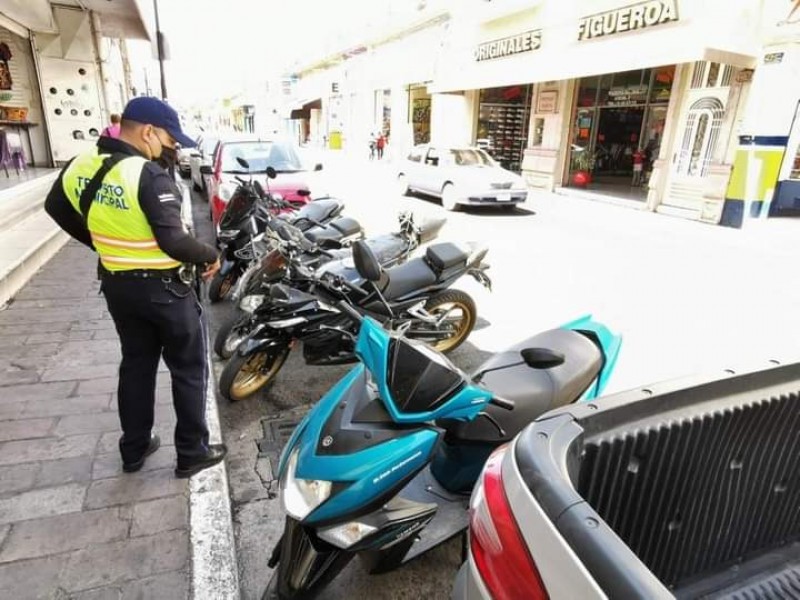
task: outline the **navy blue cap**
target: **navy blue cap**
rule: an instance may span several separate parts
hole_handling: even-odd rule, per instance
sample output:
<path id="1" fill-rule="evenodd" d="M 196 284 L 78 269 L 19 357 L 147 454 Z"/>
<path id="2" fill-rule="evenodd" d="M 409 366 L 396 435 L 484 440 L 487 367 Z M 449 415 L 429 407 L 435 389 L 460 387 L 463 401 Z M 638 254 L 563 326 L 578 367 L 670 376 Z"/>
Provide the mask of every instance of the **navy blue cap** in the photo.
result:
<path id="1" fill-rule="evenodd" d="M 143 96 L 131 99 L 127 104 L 122 115 L 123 120 L 127 119 L 144 124 L 148 124 L 166 130 L 181 146 L 186 148 L 196 146 L 196 142 L 182 132 L 178 115 L 174 109 L 164 102 L 156 98 Z"/>

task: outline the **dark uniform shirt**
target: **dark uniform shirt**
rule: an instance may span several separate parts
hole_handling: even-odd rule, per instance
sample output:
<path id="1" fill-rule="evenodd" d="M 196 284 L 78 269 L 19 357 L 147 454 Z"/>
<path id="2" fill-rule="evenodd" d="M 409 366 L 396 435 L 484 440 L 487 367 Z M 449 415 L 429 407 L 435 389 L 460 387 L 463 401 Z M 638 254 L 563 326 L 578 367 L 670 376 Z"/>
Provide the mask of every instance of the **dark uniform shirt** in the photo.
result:
<path id="1" fill-rule="evenodd" d="M 186 232 L 181 217 L 182 195 L 175 182 L 162 167 L 149 160 L 143 167 L 138 193 L 139 203 L 153 231 L 156 241 L 161 249 L 172 258 L 181 262 L 199 264 L 212 263 L 219 257 L 216 249 L 197 240 Z M 62 172 L 45 200 L 45 210 L 64 231 L 93 250 L 91 236 L 83 217 L 72 205 L 63 190 Z M 134 156 L 143 156 L 136 148 L 118 139 L 107 137 L 101 137 L 96 145 L 104 153 L 122 153 Z"/>

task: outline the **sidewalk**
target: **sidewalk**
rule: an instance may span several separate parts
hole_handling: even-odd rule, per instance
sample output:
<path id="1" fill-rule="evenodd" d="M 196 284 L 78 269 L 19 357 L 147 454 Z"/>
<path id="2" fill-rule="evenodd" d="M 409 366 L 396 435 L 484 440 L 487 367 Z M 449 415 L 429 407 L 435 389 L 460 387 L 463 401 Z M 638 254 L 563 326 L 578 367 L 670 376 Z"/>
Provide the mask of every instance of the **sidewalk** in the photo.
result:
<path id="1" fill-rule="evenodd" d="M 8 308 L 0 312 L 0 589 L 4 598 L 113 599 L 146 598 L 232 597 L 230 579 L 236 581 L 235 564 L 226 581 L 227 557 L 207 557 L 220 540 L 209 539 L 200 522 L 226 536 L 230 531 L 230 513 L 217 518 L 209 504 L 228 500 L 224 466 L 188 481 L 174 478 L 173 428 L 175 421 L 168 374 L 162 362 L 158 383 L 155 427 L 163 445 L 137 474 L 123 474 L 117 445 L 120 434 L 116 405 L 117 372 L 120 355 L 118 339 L 95 276 L 95 257 L 76 242 L 71 242 L 25 286 Z M 220 479 L 226 488 L 210 502 L 208 494 L 220 491 Z M 207 585 L 213 579 L 222 584 L 217 592 Z"/>

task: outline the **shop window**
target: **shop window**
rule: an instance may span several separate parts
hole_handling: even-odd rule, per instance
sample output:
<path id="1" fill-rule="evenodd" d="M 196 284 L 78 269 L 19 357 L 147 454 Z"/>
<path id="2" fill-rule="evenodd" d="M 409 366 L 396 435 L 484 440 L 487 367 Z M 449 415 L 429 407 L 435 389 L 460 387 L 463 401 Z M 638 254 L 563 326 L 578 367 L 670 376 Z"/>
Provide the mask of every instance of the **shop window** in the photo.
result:
<path id="1" fill-rule="evenodd" d="M 673 84 L 675 71 L 675 66 L 667 66 L 653 69 L 650 96 L 650 103 L 665 103 L 669 101 Z"/>
<path id="2" fill-rule="evenodd" d="M 485 150 L 506 169 L 520 172 L 523 152 L 527 146 L 532 97 L 532 85 L 520 85 L 498 88 L 482 89 L 479 98 L 479 111 L 476 145 Z"/>

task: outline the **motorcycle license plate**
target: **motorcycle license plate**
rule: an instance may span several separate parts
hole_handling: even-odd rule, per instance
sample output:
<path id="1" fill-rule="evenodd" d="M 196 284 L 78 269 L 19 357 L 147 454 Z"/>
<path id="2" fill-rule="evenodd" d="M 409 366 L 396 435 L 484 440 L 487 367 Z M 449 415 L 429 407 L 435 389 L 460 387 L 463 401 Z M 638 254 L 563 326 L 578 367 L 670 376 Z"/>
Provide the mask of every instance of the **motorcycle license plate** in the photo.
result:
<path id="1" fill-rule="evenodd" d="M 507 192 L 505 193 L 498 193 L 497 196 L 497 201 L 500 202 L 510 201 L 511 199 L 511 194 Z"/>

